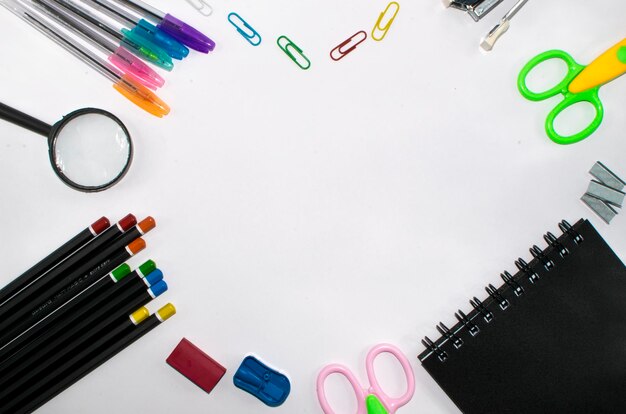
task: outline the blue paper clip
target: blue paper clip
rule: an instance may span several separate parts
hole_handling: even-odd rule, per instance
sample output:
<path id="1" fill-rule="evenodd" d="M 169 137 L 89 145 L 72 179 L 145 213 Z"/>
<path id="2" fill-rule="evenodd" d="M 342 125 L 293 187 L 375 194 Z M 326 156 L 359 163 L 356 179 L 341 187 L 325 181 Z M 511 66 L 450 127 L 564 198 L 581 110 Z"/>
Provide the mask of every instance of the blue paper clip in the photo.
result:
<path id="1" fill-rule="evenodd" d="M 400 9 L 400 6 L 396 1 L 390 2 L 382 13 L 380 13 L 379 17 L 371 33 L 372 39 L 376 41 L 382 41 L 386 35 L 391 26 L 395 19 Z M 392 6 L 395 6 L 395 10 L 387 22 L 387 24 L 383 27 L 380 26 L 383 20 L 387 15 L 389 11 Z M 381 36 L 377 38 L 376 35 L 377 30 L 383 33 Z"/>
<path id="2" fill-rule="evenodd" d="M 298 65 L 301 69 L 306 70 L 310 68 L 311 64 L 310 60 L 304 55 L 302 49 L 292 42 L 288 37 L 282 35 L 277 38 L 277 44 L 282 51 L 289 56 L 292 61 Z M 286 40 L 286 43 L 281 43 L 281 40 Z M 300 62 L 299 58 L 305 62 L 304 64 Z M 296 54 L 293 53 L 292 50 L 296 52 Z"/>
<path id="3" fill-rule="evenodd" d="M 228 20 L 237 30 L 244 38 L 247 41 L 253 46 L 257 46 L 261 43 L 262 39 L 260 35 L 242 18 L 235 12 L 231 12 L 228 16 Z M 233 20 L 233 17 L 236 17 L 237 22 Z M 256 38 L 259 41 L 255 41 Z"/>

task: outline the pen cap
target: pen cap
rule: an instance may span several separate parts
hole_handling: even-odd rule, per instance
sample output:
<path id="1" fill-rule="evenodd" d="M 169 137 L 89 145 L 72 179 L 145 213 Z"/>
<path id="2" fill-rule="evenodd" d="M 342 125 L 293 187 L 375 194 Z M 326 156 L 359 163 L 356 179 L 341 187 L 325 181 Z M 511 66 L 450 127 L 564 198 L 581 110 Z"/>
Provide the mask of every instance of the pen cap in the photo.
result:
<path id="1" fill-rule="evenodd" d="M 153 260 L 149 259 L 138 267 L 137 272 L 140 277 L 145 277 L 149 274 L 156 269 L 156 264 Z"/>
<path id="2" fill-rule="evenodd" d="M 163 280 L 163 274 L 161 270 L 157 269 L 153 271 L 144 278 L 145 283 L 149 286 L 151 287 L 155 285 Z"/>
<path id="3" fill-rule="evenodd" d="M 176 314 L 176 309 L 173 304 L 169 303 L 168 303 L 157 311 L 156 314 L 158 319 L 162 322 L 168 319 L 174 315 Z"/>
<path id="4" fill-rule="evenodd" d="M 130 214 L 128 214 L 118 221 L 117 225 L 120 230 L 124 232 L 128 230 L 137 224 L 137 222 L 136 217 L 132 214 L 128 213 Z"/>
<path id="5" fill-rule="evenodd" d="M 113 87 L 119 92 L 132 102 L 146 111 L 158 117 L 162 117 L 166 115 L 170 112 L 170 107 L 155 94 L 144 86 L 140 84 L 130 74 L 125 74 Z"/>
<path id="6" fill-rule="evenodd" d="M 135 311 L 129 316 L 133 324 L 137 325 L 139 324 L 150 316 L 149 310 L 145 307 L 141 307 Z"/>
<path id="7" fill-rule="evenodd" d="M 140 230 L 142 235 L 145 234 L 156 227 L 156 223 L 153 217 L 149 216 L 147 217 L 137 224 L 137 226 Z"/>
<path id="8" fill-rule="evenodd" d="M 126 73 L 129 73 L 136 77 L 142 84 L 151 89 L 154 90 L 164 85 L 164 79 L 157 73 L 137 57 L 123 47 L 121 46 L 116 49 L 114 53 L 109 56 L 108 60 L 120 69 Z"/>
<path id="9" fill-rule="evenodd" d="M 154 298 L 158 297 L 159 296 L 168 290 L 168 288 L 167 284 L 163 279 L 152 286 L 148 289 L 149 294 Z"/>
<path id="10" fill-rule="evenodd" d="M 131 273 L 131 269 L 129 265 L 125 263 L 113 270 L 110 274 L 112 278 L 116 283 L 118 282 L 129 274 Z"/>
<path id="11" fill-rule="evenodd" d="M 166 14 L 166 15 L 157 27 L 164 31 L 183 44 L 197 51 L 204 53 L 214 50 L 215 46 L 215 42 L 194 28 L 188 25 L 170 14 Z"/>
<path id="12" fill-rule="evenodd" d="M 141 238 L 137 238 L 130 243 L 126 246 L 126 248 L 127 252 L 132 256 L 136 255 L 138 253 L 143 250 L 146 246 L 146 242 Z"/>
<path id="13" fill-rule="evenodd" d="M 173 65 L 172 58 L 160 47 L 156 45 L 149 40 L 139 35 L 135 32 L 122 27 L 121 31 L 124 35 L 123 44 L 132 52 L 161 68 L 170 71 L 173 69 Z"/>
<path id="14" fill-rule="evenodd" d="M 97 235 L 101 233 L 105 230 L 110 227 L 110 221 L 105 217 L 101 217 L 100 219 L 93 223 L 90 227 L 91 230 L 94 235 Z"/>
<path id="15" fill-rule="evenodd" d="M 155 26 L 143 19 L 142 18 L 132 30 L 140 36 L 144 37 L 158 46 L 162 47 L 168 55 L 175 59 L 181 60 L 189 55 L 189 49 L 172 37 Z"/>

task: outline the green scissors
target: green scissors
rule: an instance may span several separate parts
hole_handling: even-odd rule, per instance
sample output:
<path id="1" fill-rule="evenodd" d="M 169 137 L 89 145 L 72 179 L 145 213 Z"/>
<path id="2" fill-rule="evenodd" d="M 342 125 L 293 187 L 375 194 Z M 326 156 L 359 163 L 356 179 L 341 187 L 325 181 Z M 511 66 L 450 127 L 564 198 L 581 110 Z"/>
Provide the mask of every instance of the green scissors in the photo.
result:
<path id="1" fill-rule="evenodd" d="M 566 52 L 559 50 L 553 50 L 542 53 L 530 60 L 524 67 L 518 77 L 518 88 L 523 97 L 532 101 L 542 101 L 562 93 L 564 99 L 548 114 L 545 125 L 546 132 L 550 139 L 559 144 L 572 144 L 580 141 L 590 136 L 601 124 L 604 114 L 604 109 L 598 95 L 599 88 L 603 85 L 626 73 L 626 39 L 623 39 L 596 59 L 588 66 L 580 65 Z M 552 88 L 544 92 L 537 93 L 529 90 L 526 84 L 526 80 L 529 73 L 540 64 L 551 59 L 561 59 L 567 64 L 568 72 L 563 80 Z M 555 131 L 554 122 L 560 113 L 579 102 L 589 102 L 595 109 L 596 115 L 589 125 L 581 131 L 572 135 L 564 136 Z"/>

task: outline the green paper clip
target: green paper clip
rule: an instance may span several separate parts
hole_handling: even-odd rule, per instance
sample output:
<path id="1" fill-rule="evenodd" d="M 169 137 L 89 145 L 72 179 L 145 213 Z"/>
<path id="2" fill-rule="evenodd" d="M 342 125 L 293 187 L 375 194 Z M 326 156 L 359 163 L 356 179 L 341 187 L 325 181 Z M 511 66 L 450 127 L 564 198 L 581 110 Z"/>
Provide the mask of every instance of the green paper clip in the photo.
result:
<path id="1" fill-rule="evenodd" d="M 282 51 L 289 56 L 292 61 L 298 65 L 301 69 L 306 70 L 310 68 L 311 64 L 310 60 L 304 55 L 302 49 L 294 43 L 286 36 L 283 35 L 277 38 L 277 44 Z M 286 43 L 281 43 L 281 40 L 286 40 Z M 296 52 L 295 56 L 292 50 L 292 48 Z M 301 63 L 302 59 L 306 64 Z"/>

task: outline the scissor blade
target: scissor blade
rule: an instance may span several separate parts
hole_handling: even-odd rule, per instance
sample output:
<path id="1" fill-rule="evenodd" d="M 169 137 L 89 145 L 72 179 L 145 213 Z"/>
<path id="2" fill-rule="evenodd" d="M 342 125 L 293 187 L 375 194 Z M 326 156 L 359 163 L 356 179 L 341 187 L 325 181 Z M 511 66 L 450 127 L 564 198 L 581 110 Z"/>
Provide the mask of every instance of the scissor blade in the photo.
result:
<path id="1" fill-rule="evenodd" d="M 626 73 L 626 39 L 623 39 L 600 56 L 584 69 L 570 84 L 569 91 L 573 93 L 579 93 L 602 85 L 609 82 L 625 73 Z"/>

